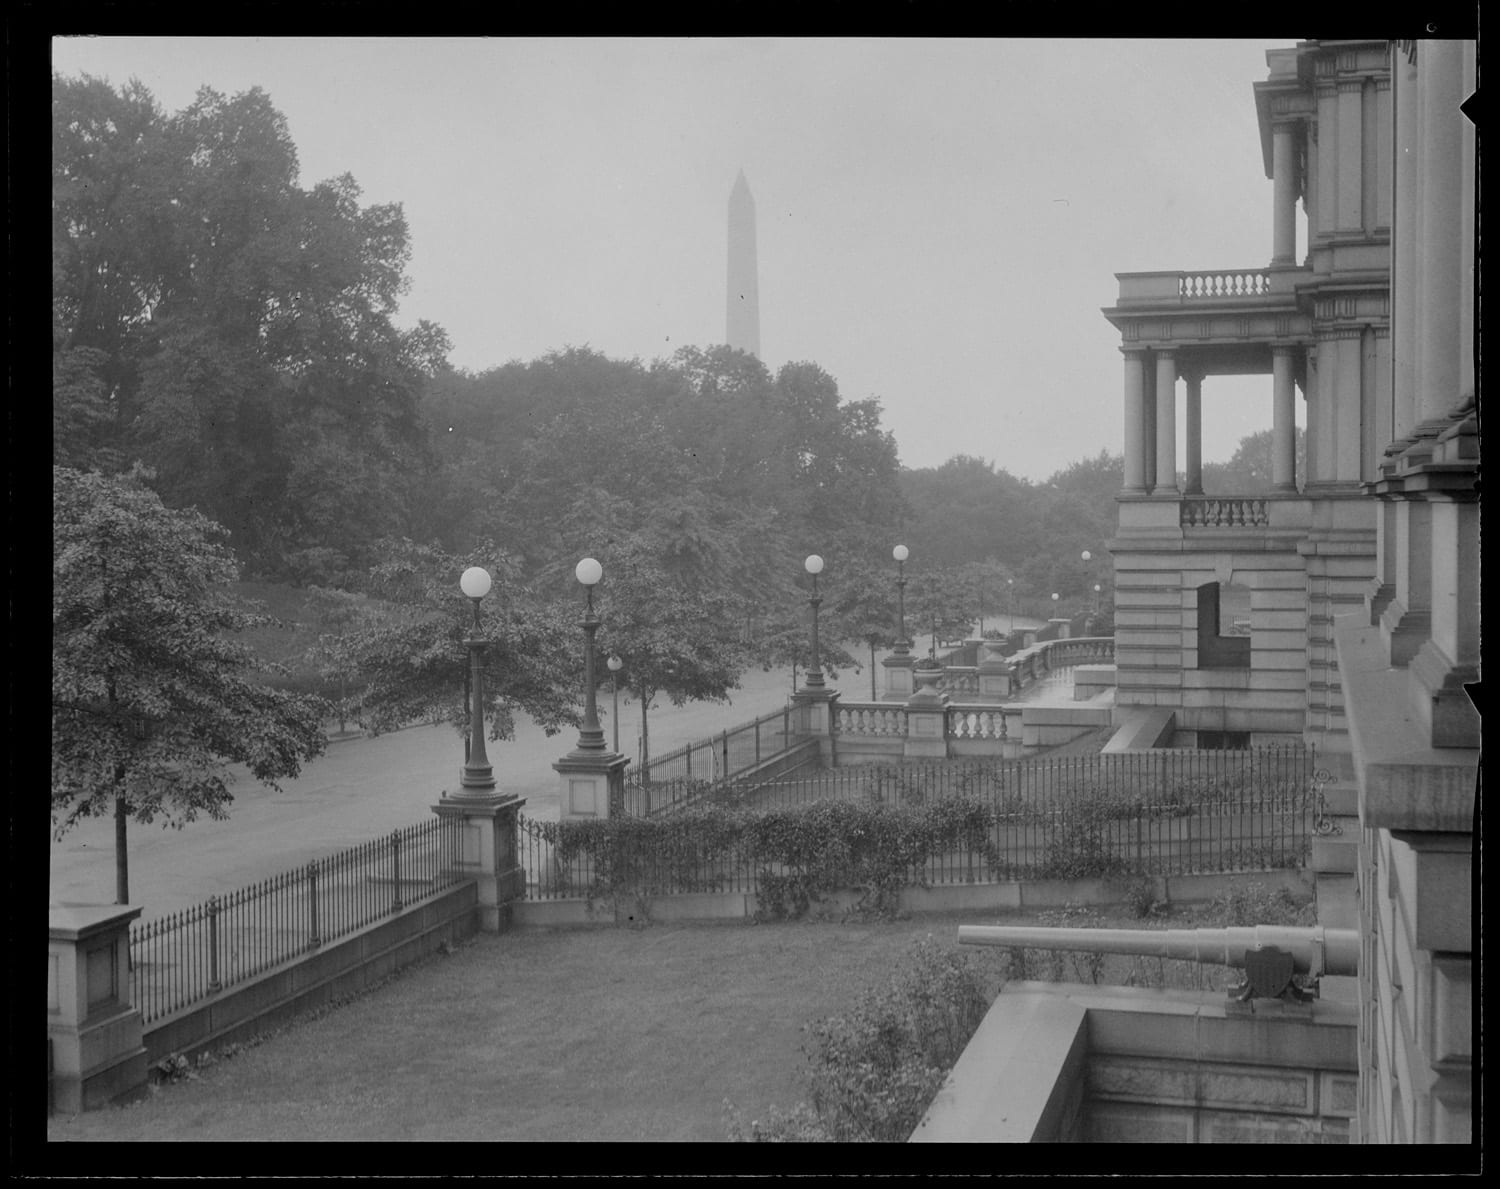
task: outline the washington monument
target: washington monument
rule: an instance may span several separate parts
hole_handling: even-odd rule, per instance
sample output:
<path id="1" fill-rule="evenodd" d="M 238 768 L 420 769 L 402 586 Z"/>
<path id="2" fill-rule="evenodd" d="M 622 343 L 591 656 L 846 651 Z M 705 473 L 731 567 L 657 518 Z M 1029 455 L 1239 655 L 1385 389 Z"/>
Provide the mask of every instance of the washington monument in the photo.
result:
<path id="1" fill-rule="evenodd" d="M 729 198 L 728 223 L 726 341 L 729 346 L 759 357 L 760 344 L 755 206 L 742 169 L 738 174 Z"/>

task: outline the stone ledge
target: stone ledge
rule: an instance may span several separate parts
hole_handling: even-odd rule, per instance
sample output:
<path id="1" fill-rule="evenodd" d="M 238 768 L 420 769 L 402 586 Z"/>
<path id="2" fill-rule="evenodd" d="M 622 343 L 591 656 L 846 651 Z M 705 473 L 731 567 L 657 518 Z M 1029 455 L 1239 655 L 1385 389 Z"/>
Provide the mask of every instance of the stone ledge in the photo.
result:
<path id="1" fill-rule="evenodd" d="M 1337 617 L 1334 635 L 1360 792 L 1360 818 L 1364 828 L 1473 833 L 1478 755 L 1475 748 L 1434 749 L 1409 711 L 1409 671 L 1389 666 L 1379 628 L 1368 625 L 1358 612 Z"/>
<path id="2" fill-rule="evenodd" d="M 1070 1139 L 1069 1117 L 1076 1123 L 1087 1044 L 1086 1009 L 1060 997 L 1035 992 L 999 995 L 910 1138 L 910 1142 L 1040 1142 Z"/>

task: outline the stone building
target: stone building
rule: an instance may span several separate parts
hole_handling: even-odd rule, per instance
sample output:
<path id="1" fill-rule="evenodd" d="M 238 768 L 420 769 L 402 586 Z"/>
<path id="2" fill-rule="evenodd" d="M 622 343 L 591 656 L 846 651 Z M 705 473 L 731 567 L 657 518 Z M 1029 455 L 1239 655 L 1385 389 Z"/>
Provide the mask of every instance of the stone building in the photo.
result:
<path id="1" fill-rule="evenodd" d="M 1460 108 L 1476 89 L 1475 42 L 1323 40 L 1267 52 L 1268 76 L 1254 86 L 1264 167 L 1274 186 L 1270 264 L 1233 270 L 1118 274 L 1119 300 L 1103 313 L 1120 332 L 1124 367 L 1124 484 L 1115 539 L 1117 722 L 1148 744 L 1214 748 L 1276 742 L 1313 744 L 1332 778 L 1328 795 L 1341 843 L 1317 853 L 1323 923 L 1361 927 L 1359 1139 L 1369 1142 L 1467 1141 L 1472 1134 L 1471 877 L 1480 720 L 1464 686 L 1479 680 L 1478 444 L 1474 341 L 1475 131 Z M 1273 491 L 1254 494 L 1204 491 L 1200 455 L 1204 397 L 1218 375 L 1269 375 L 1273 410 Z M 1306 401 L 1307 473 L 1295 472 L 1295 400 Z M 1176 458 L 1178 399 L 1185 421 L 1185 459 Z M 1306 244 L 1298 244 L 1297 200 L 1306 214 Z M 1323 896 L 1344 877 L 1346 895 Z"/>

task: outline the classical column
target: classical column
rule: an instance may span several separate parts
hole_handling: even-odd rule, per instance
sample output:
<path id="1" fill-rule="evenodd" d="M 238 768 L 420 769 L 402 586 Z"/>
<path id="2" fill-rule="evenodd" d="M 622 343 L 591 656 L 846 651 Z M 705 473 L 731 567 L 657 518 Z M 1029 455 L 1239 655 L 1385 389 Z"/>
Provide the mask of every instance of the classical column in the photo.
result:
<path id="1" fill-rule="evenodd" d="M 1352 232 L 1362 230 L 1364 225 L 1363 196 L 1364 181 L 1363 110 L 1364 77 L 1338 79 L 1337 85 L 1337 104 L 1339 164 L 1338 229 Z"/>
<path id="2" fill-rule="evenodd" d="M 1142 350 L 1124 350 L 1124 493 L 1143 494 L 1147 491 L 1145 464 L 1144 354 Z"/>
<path id="3" fill-rule="evenodd" d="M 1473 122 L 1461 114 L 1461 160 L 1460 195 L 1461 211 L 1458 229 L 1460 258 L 1458 311 L 1459 363 L 1459 398 L 1464 399 L 1475 395 L 1474 358 L 1474 270 L 1476 131 Z M 1476 89 L 1476 42 L 1469 40 L 1462 42 L 1461 100 L 1466 100 Z"/>
<path id="4" fill-rule="evenodd" d="M 1175 496 L 1179 494 L 1177 486 L 1175 447 L 1175 408 L 1177 368 L 1174 353 L 1168 350 L 1158 350 L 1156 354 L 1156 474 L 1155 494 Z"/>
<path id="5" fill-rule="evenodd" d="M 1464 118 L 1461 112 L 1462 42 L 1433 40 L 1419 44 L 1418 81 L 1421 98 L 1420 161 L 1422 196 L 1419 249 L 1421 257 L 1416 331 L 1421 343 L 1416 380 L 1416 421 L 1441 417 L 1459 396 L 1459 347 L 1460 325 L 1457 278 L 1461 264 L 1458 235 L 1463 212 L 1459 192 L 1462 173 L 1462 127 Z"/>
<path id="6" fill-rule="evenodd" d="M 1272 266 L 1291 266 L 1295 265 L 1296 237 L 1295 205 L 1297 196 L 1296 173 L 1296 149 L 1295 136 L 1298 125 L 1294 122 L 1273 123 L 1273 249 Z"/>
<path id="7" fill-rule="evenodd" d="M 1186 479 L 1185 494 L 1202 494 L 1201 425 L 1201 397 L 1202 373 L 1195 371 L 1185 371 L 1184 376 L 1186 391 L 1185 411 L 1186 415 L 1185 438 L 1186 462 Z"/>
<path id="8" fill-rule="evenodd" d="M 1392 441 L 1404 438 L 1415 424 L 1415 394 L 1417 226 L 1417 160 L 1415 151 L 1417 110 L 1416 71 L 1404 52 L 1392 45 L 1392 67 L 1395 115 L 1394 122 L 1393 203 L 1391 302 L 1392 346 Z"/>
<path id="9" fill-rule="evenodd" d="M 1374 158 L 1375 180 L 1375 226 L 1377 230 L 1391 228 L 1393 190 L 1392 179 L 1393 157 L 1386 150 L 1392 145 L 1392 80 L 1388 72 L 1374 78 L 1375 96 L 1374 120 L 1375 126 L 1371 149 Z"/>
<path id="10" fill-rule="evenodd" d="M 1273 445 L 1272 476 L 1275 489 L 1281 491 L 1296 491 L 1295 462 L 1295 390 L 1293 368 L 1293 347 L 1273 345 L 1271 349 L 1273 365 Z"/>

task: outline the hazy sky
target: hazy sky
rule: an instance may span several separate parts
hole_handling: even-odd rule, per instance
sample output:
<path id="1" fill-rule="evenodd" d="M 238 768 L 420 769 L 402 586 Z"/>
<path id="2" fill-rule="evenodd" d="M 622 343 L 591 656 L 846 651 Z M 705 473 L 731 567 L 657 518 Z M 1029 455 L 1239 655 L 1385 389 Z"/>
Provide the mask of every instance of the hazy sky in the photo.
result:
<path id="1" fill-rule="evenodd" d="M 186 107 L 201 84 L 232 94 L 260 85 L 287 119 L 306 187 L 347 171 L 362 185 L 365 202 L 401 202 L 412 234 L 411 287 L 399 321 L 434 320 L 453 338 L 452 363 L 473 372 L 574 344 L 648 362 L 684 346 L 724 341 L 727 200 L 741 167 L 757 202 L 763 360 L 773 371 L 789 360 L 814 360 L 833 375 L 846 399 L 879 398 L 905 466 L 932 466 L 965 452 L 1033 480 L 1122 443 L 1122 367 L 1117 334 L 1098 311 L 1115 301 L 1118 271 L 1263 267 L 1271 257 L 1271 184 L 1263 172 L 1251 83 L 1266 76 L 1265 51 L 1295 40 L 1113 40 L 263 38 L 104 37 L 54 40 L 54 69 L 122 83 L 139 77 L 168 113 Z M 1204 460 L 1225 460 L 1243 434 L 1270 427 L 1270 377 L 1204 381 Z"/>

